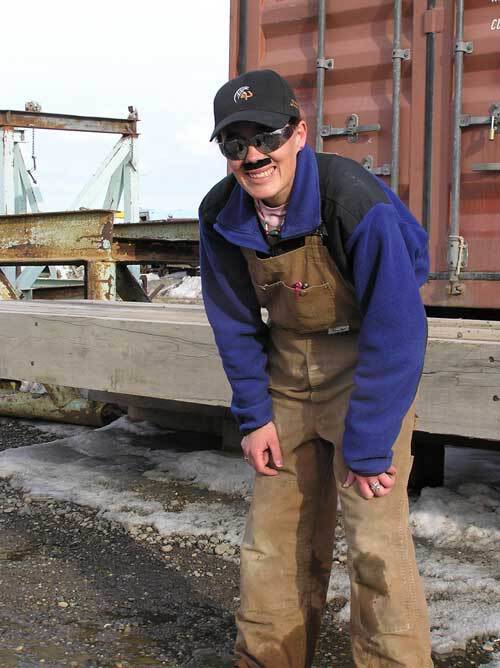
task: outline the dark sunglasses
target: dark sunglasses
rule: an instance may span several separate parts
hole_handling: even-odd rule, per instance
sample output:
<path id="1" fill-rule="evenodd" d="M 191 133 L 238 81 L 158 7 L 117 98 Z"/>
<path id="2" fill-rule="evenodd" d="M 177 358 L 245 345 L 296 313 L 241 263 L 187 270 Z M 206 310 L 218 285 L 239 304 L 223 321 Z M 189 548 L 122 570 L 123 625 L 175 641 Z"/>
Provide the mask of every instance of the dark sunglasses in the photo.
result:
<path id="1" fill-rule="evenodd" d="M 261 132 L 248 139 L 244 138 L 231 138 L 218 142 L 219 147 L 223 155 L 230 160 L 245 160 L 247 155 L 249 146 L 253 146 L 260 152 L 267 155 L 283 146 L 293 134 L 294 128 L 288 124 L 282 128 L 268 132 Z"/>

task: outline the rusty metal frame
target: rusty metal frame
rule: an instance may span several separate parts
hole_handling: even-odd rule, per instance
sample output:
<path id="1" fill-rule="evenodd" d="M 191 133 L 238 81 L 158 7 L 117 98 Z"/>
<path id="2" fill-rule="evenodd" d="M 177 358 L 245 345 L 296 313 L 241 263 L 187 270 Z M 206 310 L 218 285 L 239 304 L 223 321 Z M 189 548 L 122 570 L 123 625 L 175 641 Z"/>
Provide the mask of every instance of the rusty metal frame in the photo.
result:
<path id="1" fill-rule="evenodd" d="M 71 264 L 86 261 L 111 259 L 111 247 L 114 215 L 112 211 L 98 210 L 84 210 L 82 211 L 9 215 L 0 217 L 0 263 L 4 265 L 13 264 Z"/>
<path id="2" fill-rule="evenodd" d="M 136 224 L 114 224 L 114 211 L 98 209 L 90 210 L 0 216 L 0 265 L 24 265 L 85 264 L 86 273 L 86 295 L 88 299 L 115 300 L 117 292 L 117 263 L 162 263 L 181 262 L 193 266 L 198 265 L 198 256 L 195 221 L 189 220 L 186 226 L 189 230 L 181 242 L 180 224 L 167 221 Z M 0 298 L 16 291 L 3 273 L 0 277 Z M 127 286 L 127 277 L 119 273 L 119 283 L 130 292 L 131 285 Z"/>
<path id="3" fill-rule="evenodd" d="M 131 118 L 123 119 L 48 113 L 13 110 L 0 110 L 0 127 L 8 127 L 88 132 L 118 134 L 137 137 L 137 120 L 136 115 L 131 113 Z"/>
<path id="4" fill-rule="evenodd" d="M 185 219 L 166 219 L 137 223 L 115 223 L 114 228 L 114 239 L 146 239 L 167 241 L 199 241 L 199 224 L 198 219 L 193 218 Z"/>
<path id="5" fill-rule="evenodd" d="M 126 220 L 132 223 L 139 219 L 137 153 L 134 140 L 138 137 L 137 129 L 138 115 L 134 107 L 128 106 L 129 115 L 126 119 L 46 113 L 39 111 L 0 110 L 0 179 L 0 214 L 21 214 L 26 212 L 28 198 L 33 213 L 39 213 L 37 197 L 31 186 L 21 153 L 16 143 L 23 134 L 19 128 L 117 134 L 121 136 L 111 153 L 83 189 L 73 204 L 72 209 L 103 207 L 116 209 L 122 197 Z M 25 262 L 17 260 L 22 264 L 35 264 L 28 258 L 44 237 L 48 239 L 55 237 L 54 249 L 60 249 L 64 237 L 58 237 L 55 230 L 42 231 L 30 221 L 29 228 L 36 238 Z M 25 290 L 30 288 L 43 269 L 27 266 L 20 275 Z M 6 259 L 5 274 L 12 286 L 18 279 L 7 265 L 10 261 Z M 44 254 L 49 264 L 54 263 L 50 243 L 46 240 Z M 6 231 L 0 231 L 0 239 L 6 243 L 13 232 L 13 227 Z M 104 203 L 100 198 L 100 187 L 108 185 Z M 17 259 L 23 246 L 24 242 L 13 252 Z M 75 251 L 80 249 L 84 236 L 79 238 Z M 22 224 L 11 219 L 11 225 Z M 2 252 L 5 256 L 6 246 L 2 245 Z M 63 255 L 69 250 L 64 246 Z M 47 222 L 53 219 L 39 218 Z"/>

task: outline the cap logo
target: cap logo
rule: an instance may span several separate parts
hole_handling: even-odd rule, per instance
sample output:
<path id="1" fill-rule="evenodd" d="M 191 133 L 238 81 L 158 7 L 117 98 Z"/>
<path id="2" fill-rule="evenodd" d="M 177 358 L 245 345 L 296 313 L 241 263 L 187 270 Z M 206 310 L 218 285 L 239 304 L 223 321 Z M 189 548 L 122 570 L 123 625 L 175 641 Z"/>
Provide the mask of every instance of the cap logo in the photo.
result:
<path id="1" fill-rule="evenodd" d="M 235 103 L 239 102 L 241 100 L 247 100 L 254 96 L 252 91 L 251 91 L 249 86 L 241 86 L 235 93 L 233 98 Z"/>

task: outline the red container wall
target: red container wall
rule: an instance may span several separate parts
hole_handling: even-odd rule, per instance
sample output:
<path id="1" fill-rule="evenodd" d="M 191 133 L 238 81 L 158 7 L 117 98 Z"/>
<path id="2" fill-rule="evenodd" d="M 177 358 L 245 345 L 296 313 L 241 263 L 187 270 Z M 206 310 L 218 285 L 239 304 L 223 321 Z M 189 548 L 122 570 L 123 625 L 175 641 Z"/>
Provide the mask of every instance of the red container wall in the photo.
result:
<path id="1" fill-rule="evenodd" d="M 434 14 L 427 11 L 427 0 L 403 1 L 402 48 L 411 48 L 411 60 L 402 62 L 402 75 L 399 194 L 418 218 L 422 216 L 425 100 L 426 28 L 435 30 L 435 80 L 434 95 L 431 216 L 430 229 L 431 272 L 447 271 L 447 239 L 449 231 L 454 59 L 455 3 L 450 0 L 437 0 Z M 323 150 L 347 156 L 361 162 L 370 156 L 375 167 L 391 163 L 393 0 L 330 0 L 327 4 L 325 57 L 334 59 L 334 69 L 325 73 L 324 124 L 338 128 L 345 127 L 349 116 L 357 113 L 360 125 L 380 124 L 381 131 L 359 134 L 357 141 L 349 142 L 346 137 L 325 137 Z M 247 69 L 273 68 L 287 78 L 295 89 L 309 127 L 309 143 L 315 146 L 317 27 L 317 3 L 310 0 L 248 0 Z M 460 234 L 465 237 L 469 248 L 468 272 L 500 272 L 500 172 L 473 172 L 473 164 L 500 162 L 500 133 L 493 142 L 488 139 L 488 128 L 483 125 L 462 130 L 462 160 Z M 500 4 L 489 0 L 466 0 L 464 40 L 474 43 L 473 53 L 464 57 L 463 114 L 487 116 L 492 103 L 500 103 L 500 30 L 491 30 L 495 17 L 500 20 Z M 424 299 L 428 305 L 487 308 L 500 308 L 500 283 L 485 281 L 464 281 L 462 295 L 449 296 L 447 281 L 431 281 L 424 289 Z M 232 0 L 230 74 L 235 77 L 239 42 L 239 0 Z"/>

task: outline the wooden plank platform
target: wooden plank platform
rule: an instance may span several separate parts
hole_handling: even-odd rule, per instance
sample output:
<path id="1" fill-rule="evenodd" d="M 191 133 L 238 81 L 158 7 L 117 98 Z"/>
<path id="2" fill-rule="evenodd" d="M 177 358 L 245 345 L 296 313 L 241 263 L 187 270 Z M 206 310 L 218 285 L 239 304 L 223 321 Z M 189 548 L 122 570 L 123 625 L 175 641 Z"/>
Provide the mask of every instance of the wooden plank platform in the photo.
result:
<path id="1" fill-rule="evenodd" d="M 417 429 L 421 431 L 500 441 L 500 322 L 436 319 L 430 318 L 429 323 L 429 338 L 417 409 L 418 418 Z"/>
<path id="2" fill-rule="evenodd" d="M 224 374 L 203 306 L 86 301 L 28 302 L 0 301 L 0 378 L 23 379 L 103 391 L 201 404 L 227 406 L 230 400 L 230 389 Z M 500 323 L 462 320 L 429 319 L 429 341 L 417 408 L 418 418 L 417 427 L 420 431 L 494 440 L 500 440 Z"/>
<path id="3" fill-rule="evenodd" d="M 125 302 L 60 301 L 56 302 L 6 302 L 0 302 L 0 378 L 32 380 L 54 384 L 212 405 L 226 405 L 231 395 L 203 307 Z"/>

